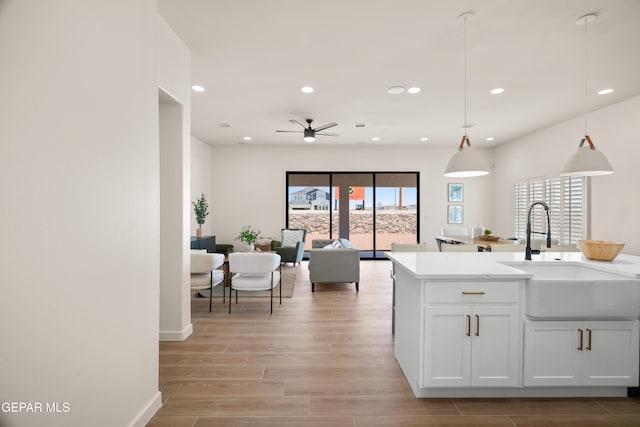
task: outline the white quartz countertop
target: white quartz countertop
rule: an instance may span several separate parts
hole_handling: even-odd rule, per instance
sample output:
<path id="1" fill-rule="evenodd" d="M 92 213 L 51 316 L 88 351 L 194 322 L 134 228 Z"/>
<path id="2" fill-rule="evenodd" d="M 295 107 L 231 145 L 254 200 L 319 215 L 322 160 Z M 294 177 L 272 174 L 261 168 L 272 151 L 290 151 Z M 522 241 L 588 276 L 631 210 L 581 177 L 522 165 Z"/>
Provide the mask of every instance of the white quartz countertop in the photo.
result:
<path id="1" fill-rule="evenodd" d="M 462 279 L 525 279 L 533 276 L 529 273 L 518 269 L 517 265 L 553 263 L 583 263 L 592 268 L 622 275 L 636 279 L 640 278 L 640 257 L 622 254 L 617 257 L 614 261 L 610 262 L 588 260 L 579 252 L 545 252 L 532 256 L 532 261 L 524 261 L 524 252 L 469 252 L 385 252 L 385 255 L 399 266 L 405 269 L 418 279 L 445 279 L 449 280 Z"/>

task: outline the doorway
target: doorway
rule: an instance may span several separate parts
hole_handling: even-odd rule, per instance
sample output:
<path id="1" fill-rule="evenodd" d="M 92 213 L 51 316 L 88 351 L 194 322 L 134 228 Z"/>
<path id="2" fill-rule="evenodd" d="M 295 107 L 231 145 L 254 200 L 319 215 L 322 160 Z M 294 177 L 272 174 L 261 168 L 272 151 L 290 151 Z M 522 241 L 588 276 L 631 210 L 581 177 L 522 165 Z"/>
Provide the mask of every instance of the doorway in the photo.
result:
<path id="1" fill-rule="evenodd" d="M 385 258 L 383 252 L 391 249 L 391 243 L 417 243 L 419 238 L 419 172 L 287 172 L 286 181 L 287 207 L 286 227 L 307 229 L 307 237 L 304 250 L 309 250 L 313 239 L 331 239 L 344 238 L 349 240 L 360 249 L 361 259 L 378 259 Z"/>

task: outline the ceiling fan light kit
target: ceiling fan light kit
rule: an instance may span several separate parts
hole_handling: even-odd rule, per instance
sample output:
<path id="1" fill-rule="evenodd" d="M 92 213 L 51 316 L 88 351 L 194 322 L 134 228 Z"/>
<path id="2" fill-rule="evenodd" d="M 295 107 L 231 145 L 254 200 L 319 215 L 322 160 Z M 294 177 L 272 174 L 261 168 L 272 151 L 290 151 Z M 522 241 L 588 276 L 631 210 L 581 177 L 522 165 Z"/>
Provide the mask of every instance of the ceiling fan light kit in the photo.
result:
<path id="1" fill-rule="evenodd" d="M 276 130 L 276 132 L 287 133 L 303 133 L 303 140 L 306 142 L 313 142 L 316 140 L 316 136 L 325 136 L 336 137 L 340 134 L 329 132 L 323 132 L 323 131 L 332 127 L 338 126 L 338 123 L 333 122 L 313 128 L 311 126 L 313 119 L 306 119 L 307 126 L 304 125 L 296 119 L 292 119 L 288 121 L 292 122 L 291 123 L 300 125 L 303 129 L 302 131 Z"/>
<path id="2" fill-rule="evenodd" d="M 593 176 L 597 176 L 613 174 L 614 170 L 604 154 L 596 148 L 587 132 L 587 123 L 588 113 L 587 102 L 588 98 L 587 85 L 587 24 L 593 21 L 597 18 L 596 14 L 592 13 L 580 17 L 576 22 L 577 25 L 584 25 L 584 107 L 584 138 L 582 138 L 577 151 L 569 158 L 559 175 L 572 177 Z M 586 140 L 589 145 L 584 145 Z"/>
<path id="3" fill-rule="evenodd" d="M 480 154 L 471 149 L 471 144 L 465 130 L 472 126 L 467 123 L 467 50 L 466 27 L 466 21 L 474 14 L 471 12 L 465 12 L 457 17 L 464 21 L 464 126 L 465 132 L 459 145 L 458 152 L 454 154 L 447 164 L 444 173 L 444 177 L 452 177 L 459 178 L 483 176 L 489 174 L 489 168 L 487 163 Z"/>

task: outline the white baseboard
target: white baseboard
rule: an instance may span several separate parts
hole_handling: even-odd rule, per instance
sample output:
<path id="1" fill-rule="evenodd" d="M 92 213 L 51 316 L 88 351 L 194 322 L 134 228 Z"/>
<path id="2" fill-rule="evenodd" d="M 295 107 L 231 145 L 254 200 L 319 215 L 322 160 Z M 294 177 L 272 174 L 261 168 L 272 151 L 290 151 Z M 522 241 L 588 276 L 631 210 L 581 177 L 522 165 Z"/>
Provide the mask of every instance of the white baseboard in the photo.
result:
<path id="1" fill-rule="evenodd" d="M 193 326 L 191 323 L 182 331 L 159 331 L 159 341 L 183 341 L 191 335 L 193 331 Z"/>
<path id="2" fill-rule="evenodd" d="M 162 400 L 161 393 L 162 392 L 158 391 L 154 396 L 136 417 L 129 425 L 129 427 L 144 427 L 151 419 L 155 414 L 162 406 Z"/>

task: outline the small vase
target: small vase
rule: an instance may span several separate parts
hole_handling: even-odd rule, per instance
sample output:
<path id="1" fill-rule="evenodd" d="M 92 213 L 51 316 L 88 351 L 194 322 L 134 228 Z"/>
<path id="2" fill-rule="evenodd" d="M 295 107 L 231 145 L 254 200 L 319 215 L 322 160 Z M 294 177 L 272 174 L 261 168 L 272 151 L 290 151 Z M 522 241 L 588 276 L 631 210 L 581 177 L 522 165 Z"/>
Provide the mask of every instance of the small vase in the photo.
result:
<path id="1" fill-rule="evenodd" d="M 253 243 L 249 243 L 251 244 L 247 244 L 247 252 L 250 252 L 251 253 L 255 251 L 255 244 Z"/>
<path id="2" fill-rule="evenodd" d="M 198 227 L 200 228 L 197 228 L 196 233 L 197 238 L 202 238 L 203 236 L 203 232 L 202 228 Z"/>

